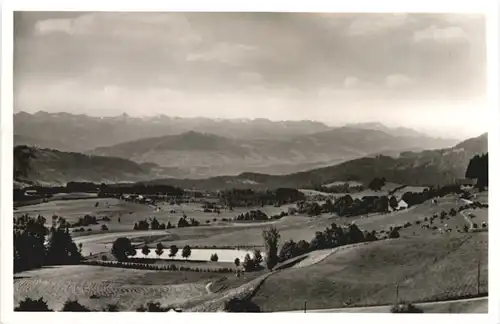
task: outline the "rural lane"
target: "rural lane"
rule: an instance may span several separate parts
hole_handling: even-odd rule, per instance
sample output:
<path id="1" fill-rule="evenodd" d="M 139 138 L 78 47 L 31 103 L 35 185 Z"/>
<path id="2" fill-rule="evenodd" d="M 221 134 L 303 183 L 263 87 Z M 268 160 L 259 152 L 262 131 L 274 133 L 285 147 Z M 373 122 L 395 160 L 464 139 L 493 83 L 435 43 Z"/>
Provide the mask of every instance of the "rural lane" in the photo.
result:
<path id="1" fill-rule="evenodd" d="M 487 313 L 488 296 L 484 297 L 466 299 L 452 300 L 432 302 L 416 303 L 413 305 L 423 308 L 439 306 L 458 306 L 459 304 L 474 303 L 478 305 L 475 305 L 476 312 L 481 313 Z M 391 305 L 385 305 L 381 306 L 357 307 L 334 308 L 328 309 L 320 309 L 306 310 L 307 313 L 386 313 L 390 311 Z M 280 313 L 304 313 L 304 309 L 300 310 L 286 311 Z"/>

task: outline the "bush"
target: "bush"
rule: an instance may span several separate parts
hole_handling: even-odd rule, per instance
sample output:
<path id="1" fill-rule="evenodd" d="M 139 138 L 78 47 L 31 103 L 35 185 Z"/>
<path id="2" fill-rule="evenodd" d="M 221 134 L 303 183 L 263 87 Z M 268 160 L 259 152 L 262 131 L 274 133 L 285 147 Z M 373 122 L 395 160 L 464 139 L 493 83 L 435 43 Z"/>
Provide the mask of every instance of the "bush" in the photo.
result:
<path id="1" fill-rule="evenodd" d="M 477 223 L 473 223 L 473 228 L 475 229 L 479 228 L 478 227 Z"/>
<path id="2" fill-rule="evenodd" d="M 42 299 L 44 298 L 40 298 L 37 300 L 32 299 L 28 297 L 21 301 L 17 307 L 15 307 L 14 311 L 31 311 L 44 312 L 53 311 L 48 308 L 47 304 L 48 303 Z"/>
<path id="3" fill-rule="evenodd" d="M 218 256 L 215 252 L 215 254 L 212 254 L 210 258 L 210 261 L 215 262 L 219 261 L 218 260 Z"/>
<path id="4" fill-rule="evenodd" d="M 78 312 L 90 312 L 91 310 L 87 307 L 83 305 L 81 305 L 78 301 L 74 300 L 69 300 L 65 302 L 61 311 Z"/>
<path id="5" fill-rule="evenodd" d="M 101 230 L 103 231 L 107 231 L 108 229 L 108 227 L 104 224 L 102 225 L 101 226 Z"/>
<path id="6" fill-rule="evenodd" d="M 395 305 L 391 307 L 391 313 L 423 313 L 423 310 L 417 307 L 410 303 L 408 304 L 403 304 Z"/>
<path id="7" fill-rule="evenodd" d="M 137 312 L 167 312 L 171 309 L 162 307 L 160 303 L 159 302 L 153 303 L 154 302 L 150 302 L 145 305 L 147 306 L 139 306 L 141 307 L 137 308 Z"/>
<path id="8" fill-rule="evenodd" d="M 237 298 L 233 298 L 225 302 L 224 309 L 225 312 L 235 312 L 252 313 L 261 312 L 260 307 L 249 299 L 250 298 L 241 299 Z"/>
<path id="9" fill-rule="evenodd" d="M 117 304 L 108 304 L 103 308 L 103 312 L 119 312 L 119 305 Z"/>

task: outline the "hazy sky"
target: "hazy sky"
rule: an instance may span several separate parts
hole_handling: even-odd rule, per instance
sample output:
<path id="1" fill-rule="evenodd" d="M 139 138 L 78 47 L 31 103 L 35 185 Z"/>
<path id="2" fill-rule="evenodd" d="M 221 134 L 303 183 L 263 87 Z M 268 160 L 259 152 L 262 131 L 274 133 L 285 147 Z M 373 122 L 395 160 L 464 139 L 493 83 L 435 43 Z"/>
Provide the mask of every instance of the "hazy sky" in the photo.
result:
<path id="1" fill-rule="evenodd" d="M 476 135 L 487 130 L 482 125 L 486 107 L 486 58 L 484 17 L 475 15 L 409 14 L 238 13 L 24 13 L 15 14 L 15 111 L 62 111 L 100 116 L 126 113 L 133 116 L 163 114 L 174 116 L 200 116 L 224 118 L 314 119 L 333 125 L 355 122 L 379 121 L 389 125 L 399 125 L 445 131 L 460 136 Z"/>

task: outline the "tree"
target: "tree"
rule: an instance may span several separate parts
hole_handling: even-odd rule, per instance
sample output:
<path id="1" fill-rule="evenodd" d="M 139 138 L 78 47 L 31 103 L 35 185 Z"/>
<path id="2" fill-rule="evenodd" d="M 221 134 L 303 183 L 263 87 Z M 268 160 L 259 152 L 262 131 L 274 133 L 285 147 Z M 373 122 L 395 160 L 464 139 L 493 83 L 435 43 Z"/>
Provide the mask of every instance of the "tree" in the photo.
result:
<path id="1" fill-rule="evenodd" d="M 400 236 L 399 232 L 398 232 L 397 228 L 393 228 L 390 232 L 389 234 L 389 238 L 399 238 Z"/>
<path id="2" fill-rule="evenodd" d="M 163 253 L 164 247 L 162 243 L 160 242 L 159 242 L 156 247 L 155 253 L 156 253 L 159 258 Z"/>
<path id="3" fill-rule="evenodd" d="M 396 209 L 398 206 L 398 202 L 396 197 L 395 196 L 391 196 L 391 198 L 389 200 L 389 206 L 394 209 Z"/>
<path id="4" fill-rule="evenodd" d="M 386 179 L 382 177 L 383 178 L 379 178 L 375 177 L 369 184 L 368 187 L 372 190 L 376 191 L 381 190 L 381 188 L 385 185 Z"/>
<path id="5" fill-rule="evenodd" d="M 280 236 L 279 230 L 273 226 L 268 230 L 263 230 L 263 237 L 266 249 L 266 266 L 270 271 L 278 262 L 278 247 Z"/>
<path id="6" fill-rule="evenodd" d="M 308 242 L 304 240 L 300 240 L 297 244 L 297 251 L 298 255 L 300 255 L 309 252 L 310 249 L 309 242 Z"/>
<path id="7" fill-rule="evenodd" d="M 170 222 L 169 220 L 166 227 L 166 229 L 171 229 L 172 227 L 171 223 Z"/>
<path id="8" fill-rule="evenodd" d="M 292 240 L 285 242 L 282 246 L 279 255 L 279 261 L 282 262 L 286 260 L 290 259 L 298 255 L 299 255 L 298 250 L 297 244 Z"/>
<path id="9" fill-rule="evenodd" d="M 40 298 L 37 300 L 32 299 L 28 297 L 21 301 L 20 302 L 18 306 L 14 308 L 14 311 L 29 311 L 44 312 L 48 312 L 53 311 L 47 307 L 47 302 L 42 299 L 44 298 Z"/>
<path id="10" fill-rule="evenodd" d="M 488 153 L 480 155 L 475 155 L 469 162 L 466 172 L 465 177 L 471 179 L 477 179 L 477 183 L 476 185 L 482 192 L 487 185 L 488 187 Z"/>
<path id="11" fill-rule="evenodd" d="M 253 253 L 253 258 L 254 264 L 256 267 L 260 267 L 261 263 L 263 262 L 263 258 L 261 252 L 261 251 L 256 249 Z"/>
<path id="12" fill-rule="evenodd" d="M 57 264 L 75 264 L 79 262 L 82 258 L 81 254 L 79 253 L 78 248 L 74 242 L 69 232 L 68 228 L 58 227 L 52 227 L 50 230 L 48 239 L 46 257 L 46 264 L 56 265 Z"/>
<path id="13" fill-rule="evenodd" d="M 353 244 L 362 242 L 365 240 L 363 232 L 358 228 L 356 224 L 349 225 L 347 236 L 348 234 L 348 244 Z"/>
<path id="14" fill-rule="evenodd" d="M 145 244 L 141 251 L 142 251 L 142 254 L 147 257 L 149 255 L 150 251 L 149 246 L 148 248 L 147 244 Z"/>
<path id="15" fill-rule="evenodd" d="M 137 253 L 131 242 L 128 238 L 124 237 L 120 237 L 114 241 L 111 252 L 114 257 L 119 261 L 125 261 L 129 256 L 133 256 Z"/>
<path id="16" fill-rule="evenodd" d="M 236 267 L 239 267 L 240 265 L 240 259 L 239 258 L 235 258 L 234 263 Z"/>
<path id="17" fill-rule="evenodd" d="M 179 249 L 178 248 L 176 245 L 172 245 L 171 247 L 170 245 L 170 249 L 169 256 L 170 258 L 175 257 L 175 256 L 177 253 Z"/>
<path id="18" fill-rule="evenodd" d="M 215 252 L 215 254 L 212 254 L 210 258 L 210 261 L 215 262 L 219 261 L 218 260 L 218 256 Z"/>
<path id="19" fill-rule="evenodd" d="M 74 300 L 69 300 L 65 302 L 61 311 L 68 312 L 90 312 L 91 310 L 87 307 L 79 303 L 78 301 Z"/>
<path id="20" fill-rule="evenodd" d="M 191 249 L 189 245 L 188 245 L 184 246 L 184 247 L 182 251 L 182 257 L 186 259 L 190 257 L 191 255 Z"/>
<path id="21" fill-rule="evenodd" d="M 245 271 L 249 272 L 254 270 L 255 268 L 255 264 L 253 260 L 248 253 L 247 253 L 244 258 L 243 264 L 242 264 Z"/>
<path id="22" fill-rule="evenodd" d="M 160 225 L 157 219 L 156 218 L 155 216 L 151 222 L 151 229 L 153 230 L 157 230 L 159 229 Z"/>

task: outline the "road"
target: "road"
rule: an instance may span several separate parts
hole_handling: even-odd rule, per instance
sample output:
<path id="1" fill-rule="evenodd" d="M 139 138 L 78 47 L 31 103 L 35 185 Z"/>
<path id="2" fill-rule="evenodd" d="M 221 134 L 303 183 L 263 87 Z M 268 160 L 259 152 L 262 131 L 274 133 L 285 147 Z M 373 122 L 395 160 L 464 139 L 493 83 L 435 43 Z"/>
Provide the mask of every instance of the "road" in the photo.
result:
<path id="1" fill-rule="evenodd" d="M 466 305 L 470 307 L 468 312 L 475 313 L 487 313 L 488 301 L 488 297 L 478 297 L 480 298 L 475 298 L 443 301 L 418 303 L 413 304 L 424 310 L 424 312 L 428 311 L 432 312 L 432 310 L 445 309 L 451 307 L 455 307 L 460 308 L 461 305 Z M 384 305 L 382 306 L 358 307 L 332 308 L 330 309 L 322 309 L 306 310 L 307 313 L 389 313 L 391 305 Z M 286 311 L 283 313 L 304 313 L 304 310 L 295 310 L 293 311 Z"/>

